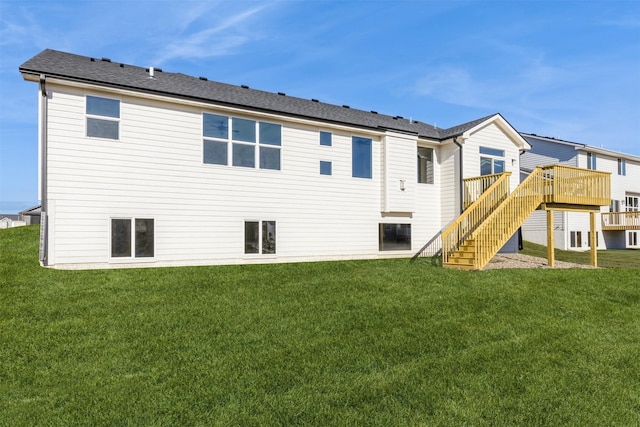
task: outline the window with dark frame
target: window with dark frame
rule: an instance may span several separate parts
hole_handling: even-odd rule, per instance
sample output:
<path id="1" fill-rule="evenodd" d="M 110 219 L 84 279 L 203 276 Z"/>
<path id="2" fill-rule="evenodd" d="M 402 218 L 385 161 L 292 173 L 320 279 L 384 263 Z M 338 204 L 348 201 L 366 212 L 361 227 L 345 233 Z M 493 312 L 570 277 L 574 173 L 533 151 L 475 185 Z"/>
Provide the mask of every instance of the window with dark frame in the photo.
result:
<path id="1" fill-rule="evenodd" d="M 155 233 L 154 226 L 154 219 L 142 218 L 113 218 L 111 221 L 111 258 L 123 258 L 132 257 L 139 258 L 154 257 L 154 237 Z"/>
<path id="2" fill-rule="evenodd" d="M 411 250 L 411 224 L 401 224 L 379 223 L 379 251 Z"/>
<path id="3" fill-rule="evenodd" d="M 276 221 L 245 221 L 244 226 L 244 254 L 276 254 Z"/>

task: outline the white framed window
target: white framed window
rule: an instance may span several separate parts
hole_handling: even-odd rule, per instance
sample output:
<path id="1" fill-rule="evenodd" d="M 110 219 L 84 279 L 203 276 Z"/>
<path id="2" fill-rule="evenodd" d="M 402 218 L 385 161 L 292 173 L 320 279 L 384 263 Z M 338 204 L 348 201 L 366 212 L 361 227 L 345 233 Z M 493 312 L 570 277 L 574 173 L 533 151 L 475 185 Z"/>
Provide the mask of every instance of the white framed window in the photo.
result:
<path id="1" fill-rule="evenodd" d="M 632 231 L 628 232 L 628 246 L 631 247 L 640 247 L 638 243 L 638 232 L 636 231 Z"/>
<path id="2" fill-rule="evenodd" d="M 111 235 L 110 244 L 110 254 L 111 258 L 151 258 L 155 256 L 155 221 L 151 218 L 112 218 L 110 226 Z"/>
<path id="3" fill-rule="evenodd" d="M 324 131 L 320 131 L 319 134 L 319 142 L 321 146 L 332 146 L 332 133 L 330 132 Z"/>
<path id="4" fill-rule="evenodd" d="M 278 124 L 209 113 L 203 113 L 203 163 L 207 164 L 230 165 L 239 167 L 281 170 L 281 164 L 282 126 Z"/>
<path id="5" fill-rule="evenodd" d="M 120 105 L 120 101 L 116 99 L 87 95 L 85 108 L 86 116 L 86 136 L 89 137 L 119 140 Z"/>
<path id="6" fill-rule="evenodd" d="M 640 211 L 640 196 L 627 194 L 625 197 L 625 210 L 628 212 L 633 212 Z"/>
<path id="7" fill-rule="evenodd" d="M 577 248 L 581 248 L 582 246 L 582 232 L 580 231 L 571 231 L 570 234 L 570 247 Z"/>
<path id="8" fill-rule="evenodd" d="M 597 162 L 597 157 L 595 153 L 588 152 L 587 155 L 587 169 L 594 170 L 596 170 Z"/>
<path id="9" fill-rule="evenodd" d="M 332 175 L 332 162 L 330 161 L 321 161 L 319 162 L 320 170 L 320 174 L 323 175 Z"/>
<path id="10" fill-rule="evenodd" d="M 276 254 L 276 221 L 244 221 L 244 254 Z"/>
<path id="11" fill-rule="evenodd" d="M 372 139 L 354 136 L 352 138 L 352 177 L 372 179 Z"/>
<path id="12" fill-rule="evenodd" d="M 587 246 L 591 247 L 591 233 L 589 230 L 587 233 Z M 596 240 L 596 247 L 600 246 L 599 245 L 599 234 L 596 230 L 595 236 Z"/>
<path id="13" fill-rule="evenodd" d="M 480 175 L 488 175 L 505 172 L 505 151 L 503 150 L 480 146 L 479 151 L 481 155 L 480 158 Z"/>
<path id="14" fill-rule="evenodd" d="M 417 149 L 417 182 L 419 183 L 434 184 L 434 166 L 433 155 L 434 151 L 433 148 L 419 146 Z"/>
<path id="15" fill-rule="evenodd" d="M 618 163 L 618 175 L 625 176 L 626 176 L 626 160 L 624 159 L 619 158 L 617 159 Z"/>

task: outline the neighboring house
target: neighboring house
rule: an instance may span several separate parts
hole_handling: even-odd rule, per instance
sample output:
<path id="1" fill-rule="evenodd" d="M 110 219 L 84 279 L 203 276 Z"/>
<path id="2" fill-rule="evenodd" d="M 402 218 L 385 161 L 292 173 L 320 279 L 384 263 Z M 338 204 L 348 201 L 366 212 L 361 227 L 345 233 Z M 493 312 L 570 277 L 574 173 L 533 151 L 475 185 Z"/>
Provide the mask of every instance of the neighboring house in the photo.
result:
<path id="1" fill-rule="evenodd" d="M 0 229 L 4 229 L 22 226 L 26 225 L 26 223 L 20 219 L 20 215 L 10 214 L 2 214 L 0 217 Z"/>
<path id="2" fill-rule="evenodd" d="M 376 258 L 413 255 L 436 238 L 449 223 L 456 227 L 458 214 L 496 180 L 505 196 L 519 185 L 520 153 L 530 145 L 499 113 L 448 129 L 440 129 L 422 122 L 268 92 L 171 73 L 45 49 L 19 68 L 25 79 L 39 84 L 40 169 L 42 210 L 41 264 L 61 268 L 89 268 L 279 262 Z M 446 240 L 447 256 L 462 245 L 469 234 L 456 231 L 457 241 Z M 515 231 L 510 227 L 494 244 L 496 252 Z M 504 172 L 481 180 L 473 177 Z M 483 268 L 474 261 L 465 268 Z"/>
<path id="3" fill-rule="evenodd" d="M 31 225 L 40 224 L 41 212 L 41 204 L 36 206 L 32 207 L 19 212 L 19 216 L 21 220 L 25 222 L 26 225 Z"/>
<path id="4" fill-rule="evenodd" d="M 640 248 L 640 157 L 578 143 L 523 133 L 522 136 L 531 144 L 531 150 L 523 154 L 520 160 L 521 174 L 524 178 L 535 166 L 557 164 L 607 172 L 611 173 L 611 205 L 602 207 L 597 223 L 597 245 L 598 249 L 621 248 Z M 556 211 L 554 215 L 555 247 L 564 250 L 588 250 L 590 234 L 589 216 L 582 212 Z M 546 218 L 543 212 L 535 212 L 522 226 L 523 239 L 546 245 Z"/>

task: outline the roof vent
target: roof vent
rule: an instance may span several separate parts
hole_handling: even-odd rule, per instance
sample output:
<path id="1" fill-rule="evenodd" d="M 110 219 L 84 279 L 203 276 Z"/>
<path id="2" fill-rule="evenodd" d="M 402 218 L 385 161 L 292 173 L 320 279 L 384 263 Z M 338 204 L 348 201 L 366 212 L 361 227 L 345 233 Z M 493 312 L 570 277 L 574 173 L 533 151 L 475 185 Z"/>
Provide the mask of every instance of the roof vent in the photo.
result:
<path id="1" fill-rule="evenodd" d="M 124 68 L 124 64 L 121 63 L 119 64 L 120 68 Z"/>
<path id="2" fill-rule="evenodd" d="M 351 107 L 347 105 L 344 105 L 341 107 L 349 109 Z"/>
<path id="3" fill-rule="evenodd" d="M 394 120 L 398 120 L 398 117 L 393 117 Z"/>
<path id="4" fill-rule="evenodd" d="M 95 62 L 95 58 L 90 58 L 91 63 L 92 62 Z"/>
<path id="5" fill-rule="evenodd" d="M 154 67 L 155 71 L 159 72 L 163 72 L 164 71 L 160 68 L 155 68 Z"/>
<path id="6" fill-rule="evenodd" d="M 285 96 L 287 95 L 283 92 L 278 92 L 278 95 Z"/>
<path id="7" fill-rule="evenodd" d="M 247 85 L 241 85 L 242 88 L 247 89 L 250 87 Z"/>
<path id="8" fill-rule="evenodd" d="M 319 102 L 319 100 L 317 99 L 311 99 L 313 103 L 314 102 Z"/>
<path id="9" fill-rule="evenodd" d="M 103 58 L 100 59 L 104 62 L 110 62 L 112 61 L 108 58 L 103 57 Z"/>
<path id="10" fill-rule="evenodd" d="M 154 67 L 149 67 L 147 70 L 149 74 L 149 78 L 152 79 L 154 79 Z"/>
<path id="11" fill-rule="evenodd" d="M 371 113 L 374 114 L 378 114 L 378 112 L 376 111 L 371 110 Z"/>
<path id="12" fill-rule="evenodd" d="M 403 119 L 405 118 L 401 116 L 397 116 L 398 119 Z"/>
<path id="13" fill-rule="evenodd" d="M 198 78 L 203 81 L 208 81 L 208 79 L 209 78 L 205 77 L 202 76 Z"/>

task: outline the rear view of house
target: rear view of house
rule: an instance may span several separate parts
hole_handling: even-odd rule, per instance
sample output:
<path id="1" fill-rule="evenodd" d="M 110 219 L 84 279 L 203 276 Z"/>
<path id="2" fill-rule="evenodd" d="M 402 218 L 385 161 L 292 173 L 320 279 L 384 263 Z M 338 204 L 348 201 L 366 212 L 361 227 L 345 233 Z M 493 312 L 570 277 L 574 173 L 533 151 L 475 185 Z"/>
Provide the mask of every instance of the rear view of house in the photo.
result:
<path id="1" fill-rule="evenodd" d="M 457 259 L 454 251 L 470 239 L 469 221 L 456 220 L 464 208 L 476 213 L 476 204 L 501 201 L 519 185 L 520 155 L 530 145 L 499 113 L 447 129 L 404 118 L 252 89 L 190 76 L 50 50 L 45 50 L 19 67 L 24 79 L 38 84 L 39 102 L 41 215 L 41 264 L 58 268 L 87 268 L 281 262 L 411 256 L 437 240 L 443 228 L 464 223 L 465 231 L 447 231 L 446 258 Z M 499 250 L 519 226 L 514 221 L 496 218 L 507 226 L 493 242 L 491 252 Z M 465 268 L 482 268 L 476 261 L 467 262 L 463 253 L 456 262 Z M 489 198 L 484 191 L 499 186 L 501 197 Z M 482 224 L 484 217 L 475 217 L 474 228 Z M 497 209 L 492 204 L 485 212 Z"/>

